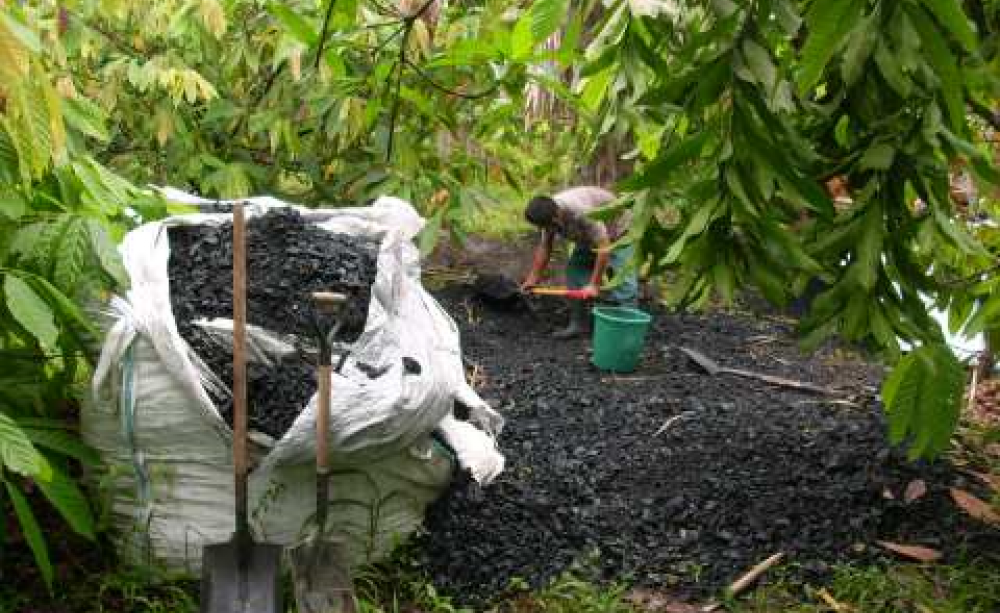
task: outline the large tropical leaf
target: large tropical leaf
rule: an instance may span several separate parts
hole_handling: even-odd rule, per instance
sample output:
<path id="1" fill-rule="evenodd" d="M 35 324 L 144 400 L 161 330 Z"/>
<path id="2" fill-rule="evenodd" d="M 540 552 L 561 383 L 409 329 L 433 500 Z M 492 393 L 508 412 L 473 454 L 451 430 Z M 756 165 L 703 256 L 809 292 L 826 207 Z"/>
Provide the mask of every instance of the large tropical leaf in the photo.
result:
<path id="1" fill-rule="evenodd" d="M 16 484 L 4 478 L 4 483 L 8 494 L 11 500 L 22 532 L 33 554 L 35 560 L 42 574 L 43 579 L 51 591 L 54 573 L 45 539 L 32 510 L 27 500 Z"/>
<path id="2" fill-rule="evenodd" d="M 12 418 L 0 411 L 0 467 L 26 477 L 36 478 L 41 481 L 51 479 L 52 470 L 50 465 L 34 446 L 26 433 Z"/>
<path id="3" fill-rule="evenodd" d="M 44 448 L 72 458 L 86 465 L 96 465 L 99 461 L 99 456 L 95 450 L 84 442 L 76 435 L 62 427 L 43 427 L 30 425 L 19 419 L 18 423 L 31 443 L 38 447 Z"/>
<path id="4" fill-rule="evenodd" d="M 962 365 L 947 346 L 942 344 L 928 344 L 917 348 L 902 358 L 883 385 L 883 394 L 890 427 L 890 441 L 894 444 L 908 444 L 910 457 L 936 457 L 948 448 L 951 435 L 958 421 L 965 378 Z"/>
<path id="5" fill-rule="evenodd" d="M 94 519 L 85 496 L 73 480 L 61 470 L 57 468 L 53 468 L 51 480 L 38 482 L 39 489 L 58 511 L 75 532 L 90 539 L 95 539 Z"/>
<path id="6" fill-rule="evenodd" d="M 59 333 L 50 306 L 32 289 L 30 285 L 16 275 L 9 273 L 4 276 L 3 289 L 7 308 L 16 321 L 30 334 L 35 337 L 41 346 L 46 349 L 55 349 Z"/>
<path id="7" fill-rule="evenodd" d="M 802 54 L 801 72 L 798 79 L 800 91 L 808 91 L 819 81 L 824 69 L 854 25 L 862 16 L 863 3 L 859 0 L 816 0 L 806 16 L 808 35 Z"/>

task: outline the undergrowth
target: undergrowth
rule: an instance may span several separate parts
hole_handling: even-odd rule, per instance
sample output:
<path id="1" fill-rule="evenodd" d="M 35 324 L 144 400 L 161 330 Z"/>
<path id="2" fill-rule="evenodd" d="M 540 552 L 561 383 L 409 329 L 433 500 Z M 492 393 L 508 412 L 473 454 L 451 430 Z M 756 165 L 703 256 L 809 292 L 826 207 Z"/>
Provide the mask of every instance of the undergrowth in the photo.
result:
<path id="1" fill-rule="evenodd" d="M 1000 610 L 1000 566 L 972 560 L 949 565 L 930 566 L 900 563 L 889 567 L 844 565 L 836 568 L 830 581 L 824 586 L 803 585 L 779 570 L 768 576 L 766 584 L 749 592 L 746 596 L 725 602 L 719 610 L 735 613 L 994 613 Z M 459 606 L 420 577 L 407 562 L 367 571 L 357 578 L 358 613 L 661 613 L 684 610 L 682 604 L 667 593 L 646 592 L 643 600 L 622 584 L 602 585 L 565 575 L 543 589 L 531 591 L 525 581 L 513 580 L 507 592 L 486 610 Z M 91 580 L 59 589 L 53 602 L 40 602 L 19 594 L 17 586 L 8 584 L 0 588 L 0 613 L 119 613 L 195 613 L 198 609 L 196 581 L 153 583 L 146 574 L 125 571 L 95 575 Z M 290 588 L 285 595 L 287 613 L 296 612 Z"/>
<path id="2" fill-rule="evenodd" d="M 841 566 L 835 569 L 833 578 L 827 587 L 804 586 L 779 578 L 773 583 L 754 592 L 730 610 L 739 613 L 822 613 L 993 613 L 1000 610 L 1000 568 L 994 565 L 969 561 L 951 565 L 932 566 L 900 564 L 884 568 L 872 566 L 867 567 Z"/>

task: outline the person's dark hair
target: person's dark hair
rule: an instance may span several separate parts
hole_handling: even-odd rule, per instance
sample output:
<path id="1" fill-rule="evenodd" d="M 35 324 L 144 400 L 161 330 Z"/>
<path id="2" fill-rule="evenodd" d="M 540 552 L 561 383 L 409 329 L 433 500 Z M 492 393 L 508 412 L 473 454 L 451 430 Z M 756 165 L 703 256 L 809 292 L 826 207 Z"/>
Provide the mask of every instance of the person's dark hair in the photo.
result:
<path id="1" fill-rule="evenodd" d="M 527 221 L 537 226 L 548 226 L 555 220 L 558 212 L 558 205 L 551 197 L 545 196 L 535 196 L 529 202 L 525 211 L 525 217 Z"/>

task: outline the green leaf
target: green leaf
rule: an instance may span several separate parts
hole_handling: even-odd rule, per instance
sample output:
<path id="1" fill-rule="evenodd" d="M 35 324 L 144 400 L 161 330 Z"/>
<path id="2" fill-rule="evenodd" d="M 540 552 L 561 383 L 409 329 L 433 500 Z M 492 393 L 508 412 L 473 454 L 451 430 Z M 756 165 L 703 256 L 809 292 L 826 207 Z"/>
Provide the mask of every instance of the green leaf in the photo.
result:
<path id="1" fill-rule="evenodd" d="M 584 25 L 584 16 L 582 10 L 577 10 L 567 29 L 559 49 L 559 61 L 564 66 L 571 66 L 580 53 L 580 41 Z"/>
<path id="2" fill-rule="evenodd" d="M 420 232 L 417 238 L 418 247 L 422 255 L 426 255 L 431 253 L 437 245 L 440 235 L 446 210 L 446 208 L 440 208 L 431 218 Z"/>
<path id="3" fill-rule="evenodd" d="M 796 36 L 802 23 L 802 19 L 798 12 L 795 4 L 789 0 L 777 0 L 774 7 L 774 13 L 778 21 L 782 28 L 788 36 Z"/>
<path id="4" fill-rule="evenodd" d="M 757 82 L 764 86 L 770 92 L 775 86 L 777 78 L 777 71 L 771 59 L 769 52 L 756 42 L 749 39 L 744 41 L 742 48 L 744 58 L 749 69 Z"/>
<path id="5" fill-rule="evenodd" d="M 857 250 L 857 261 L 852 268 L 859 284 L 866 290 L 870 290 L 874 287 L 880 267 L 880 259 L 885 229 L 881 204 L 872 201 L 867 204 L 861 228 L 861 235 Z"/>
<path id="6" fill-rule="evenodd" d="M 994 328 L 997 324 L 997 318 L 1000 317 L 1000 294 L 992 294 L 985 302 L 977 306 L 974 313 L 964 327 L 963 332 L 967 337 L 971 337 L 981 333 L 988 328 Z"/>
<path id="7" fill-rule="evenodd" d="M 36 33 L 31 29 L 17 20 L 6 11 L 0 11 L 0 24 L 8 30 L 13 36 L 17 40 L 33 54 L 39 54 L 42 48 L 40 40 Z"/>
<path id="8" fill-rule="evenodd" d="M 888 84 L 902 97 L 908 97 L 912 90 L 912 83 L 908 77 L 904 74 L 894 54 L 884 42 L 878 41 L 875 52 L 875 60 L 881 74 Z"/>
<path id="9" fill-rule="evenodd" d="M 565 18 L 568 8 L 568 0 L 536 0 L 530 8 L 531 20 L 531 32 L 535 42 L 540 43 L 544 41 L 552 34 L 557 31 Z"/>
<path id="10" fill-rule="evenodd" d="M 21 531 L 33 554 L 36 563 L 48 588 L 51 592 L 53 577 L 53 569 L 44 537 L 27 500 L 15 484 L 8 480 L 4 479 L 4 484 L 13 504 L 15 512 Z"/>
<path id="11" fill-rule="evenodd" d="M 81 96 L 71 98 L 64 98 L 61 105 L 64 119 L 67 125 L 85 135 L 94 138 L 103 143 L 109 142 L 110 137 L 104 124 L 105 120 L 104 114 L 98 106 L 89 100 Z"/>
<path id="12" fill-rule="evenodd" d="M 739 8 L 739 6 L 731 0 L 711 0 L 711 6 L 716 15 L 724 19 L 729 17 L 735 13 Z"/>
<path id="13" fill-rule="evenodd" d="M 22 327 L 36 338 L 41 346 L 46 349 L 54 349 L 57 345 L 59 332 L 48 304 L 38 296 L 26 282 L 13 274 L 8 273 L 4 279 L 4 291 L 7 307 L 13 317 Z"/>
<path id="14" fill-rule="evenodd" d="M 694 208 L 697 210 L 691 216 L 682 234 L 671 246 L 662 260 L 663 264 L 671 264 L 677 261 L 680 257 L 688 240 L 705 232 L 709 225 L 719 212 L 719 202 L 717 200 Z"/>
<path id="15" fill-rule="evenodd" d="M 965 379 L 963 366 L 945 344 L 930 344 L 917 348 L 902 358 L 883 385 L 883 398 L 888 416 L 890 441 L 894 444 L 909 442 L 909 455 L 911 459 L 936 457 L 946 450 L 958 421 Z"/>
<path id="16" fill-rule="evenodd" d="M 24 476 L 46 480 L 51 477 L 52 470 L 48 463 L 32 444 L 24 430 L 10 417 L 4 413 L 0 412 L 0 467 L 14 472 Z"/>
<path id="17" fill-rule="evenodd" d="M 96 326 L 82 312 L 79 305 L 70 299 L 61 291 L 44 278 L 37 277 L 31 279 L 31 284 L 34 289 L 47 300 L 48 305 L 58 317 L 62 321 L 73 324 L 77 330 L 81 331 L 93 336 L 97 336 L 99 332 Z"/>
<path id="18" fill-rule="evenodd" d="M 965 109 L 960 75 L 957 61 L 938 31 L 925 11 L 920 8 L 907 5 L 907 12 L 920 35 L 921 42 L 927 52 L 924 56 L 933 68 L 941 83 L 941 92 L 947 108 L 951 127 L 956 133 L 961 132 L 964 125 L 964 118 Z M 951 0 L 938 0 L 945 3 Z"/>
<path id="19" fill-rule="evenodd" d="M 95 254 L 102 268 L 116 283 L 121 288 L 129 287 L 129 279 L 127 271 L 124 266 L 119 252 L 108 234 L 104 225 L 95 219 L 91 219 L 86 222 L 91 251 Z"/>
<path id="20" fill-rule="evenodd" d="M 511 47 L 511 57 L 515 60 L 522 60 L 530 56 L 532 50 L 535 42 L 532 36 L 532 17 L 530 11 L 521 16 L 516 23 L 512 33 L 510 41 Z"/>
<path id="21" fill-rule="evenodd" d="M 318 35 L 316 30 L 306 21 L 299 15 L 283 3 L 277 2 L 272 2 L 268 4 L 267 9 L 284 27 L 287 31 L 295 37 L 298 41 L 311 46 L 317 44 L 318 40 Z"/>
<path id="22" fill-rule="evenodd" d="M 849 36 L 843 56 L 842 73 L 845 82 L 849 85 L 853 85 L 862 74 L 864 66 L 871 56 L 876 44 L 878 32 L 875 26 L 876 20 L 874 15 L 868 15 L 854 29 Z"/>
<path id="23" fill-rule="evenodd" d="M 679 166 L 699 156 L 711 133 L 709 130 L 703 130 L 662 152 L 659 156 L 635 175 L 622 183 L 622 189 L 633 191 L 654 186 L 661 183 Z"/>
<path id="24" fill-rule="evenodd" d="M 963 11 L 959 2 L 955 0 L 921 0 L 921 4 L 934 15 L 937 21 L 949 31 L 963 46 L 968 51 L 972 52 L 977 46 L 976 35 L 967 16 Z"/>
<path id="25" fill-rule="evenodd" d="M 609 82 L 614 75 L 614 70 L 610 68 L 598 73 L 588 78 L 580 95 L 580 100 L 584 107 L 592 112 L 596 112 L 599 108 L 607 95 Z"/>
<path id="26" fill-rule="evenodd" d="M 77 436 L 61 428 L 39 428 L 30 426 L 18 421 L 26 437 L 37 447 L 42 447 L 72 458 L 86 465 L 97 465 L 100 460 L 98 453 L 91 447 L 85 443 Z"/>
<path id="27" fill-rule="evenodd" d="M 81 276 L 89 254 L 89 243 L 87 229 L 83 219 L 76 216 L 68 216 L 66 226 L 59 242 L 59 257 L 55 258 L 53 281 L 65 293 L 72 295 Z"/>
<path id="28" fill-rule="evenodd" d="M 848 114 L 845 114 L 840 117 L 835 126 L 835 139 L 838 145 L 844 148 L 848 148 L 850 141 L 850 118 Z"/>
<path id="29" fill-rule="evenodd" d="M 891 167 L 895 153 L 895 149 L 887 143 L 877 143 L 866 150 L 860 161 L 860 169 L 883 170 L 887 170 Z"/>
<path id="30" fill-rule="evenodd" d="M 49 500 L 75 532 L 89 539 L 94 540 L 95 536 L 94 520 L 88 503 L 84 495 L 72 479 L 59 469 L 53 468 L 51 481 L 36 483 L 44 496 Z"/>
<path id="31" fill-rule="evenodd" d="M 802 52 L 802 68 L 798 80 L 800 92 L 805 93 L 818 83 L 825 67 L 844 39 L 862 16 L 862 3 L 857 0 L 816 0 L 805 17 L 809 34 Z"/>
<path id="32" fill-rule="evenodd" d="M 14 185 L 0 183 L 0 215 L 11 220 L 16 220 L 28 212 L 28 204 L 23 195 L 18 191 Z"/>

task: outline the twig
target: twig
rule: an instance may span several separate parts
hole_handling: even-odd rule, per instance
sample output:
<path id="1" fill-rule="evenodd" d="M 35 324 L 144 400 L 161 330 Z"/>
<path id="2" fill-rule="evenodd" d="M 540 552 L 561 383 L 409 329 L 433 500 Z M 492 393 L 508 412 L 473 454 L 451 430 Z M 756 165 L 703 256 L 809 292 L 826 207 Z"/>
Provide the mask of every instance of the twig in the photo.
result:
<path id="1" fill-rule="evenodd" d="M 827 399 L 825 400 L 801 400 L 794 403 L 797 405 L 827 405 L 832 404 L 846 406 L 856 408 L 860 406 L 858 403 L 845 399 Z"/>
<path id="2" fill-rule="evenodd" d="M 391 162 L 394 142 L 394 136 L 400 101 L 401 82 L 406 58 L 405 50 L 408 37 L 410 30 L 410 26 L 407 26 L 400 43 L 399 60 L 396 67 L 396 75 L 395 88 L 392 106 L 391 105 L 385 160 L 387 164 Z"/>
<path id="3" fill-rule="evenodd" d="M 656 437 L 658 436 L 668 429 L 671 425 L 679 420 L 684 417 L 691 414 L 691 411 L 687 411 L 671 417 L 666 420 L 654 434 L 653 436 Z"/>
<path id="4" fill-rule="evenodd" d="M 735 596 L 742 592 L 768 570 L 782 560 L 784 556 L 784 552 L 778 552 L 752 568 L 744 575 L 732 583 L 727 589 L 729 596 Z"/>
<path id="5" fill-rule="evenodd" d="M 943 287 L 953 288 L 977 282 L 983 281 L 982 276 L 994 273 L 1000 270 L 1000 262 L 994 265 L 961 278 L 955 279 L 945 280 L 940 283 Z"/>
<path id="6" fill-rule="evenodd" d="M 366 24 L 362 29 L 377 29 L 382 27 L 393 26 L 401 26 L 403 22 L 402 18 L 388 21 L 370 24 Z"/>
<path id="7" fill-rule="evenodd" d="M 448 94 L 465 99 L 472 100 L 485 97 L 495 92 L 499 84 L 495 83 L 490 87 L 480 92 L 470 94 L 451 89 L 437 82 L 432 78 L 415 63 L 407 58 L 405 61 L 421 78 L 433 87 Z"/>
<path id="8" fill-rule="evenodd" d="M 852 610 L 850 606 L 846 604 L 838 602 L 824 587 L 816 592 L 817 596 L 830 608 L 837 613 L 846 613 Z"/>
<path id="9" fill-rule="evenodd" d="M 736 596 L 744 591 L 755 581 L 768 570 L 782 560 L 784 556 L 784 552 L 778 552 L 755 566 L 728 586 L 725 591 L 726 595 L 730 597 Z M 702 607 L 701 611 L 705 613 L 710 613 L 717 610 L 722 606 L 717 602 Z"/>

